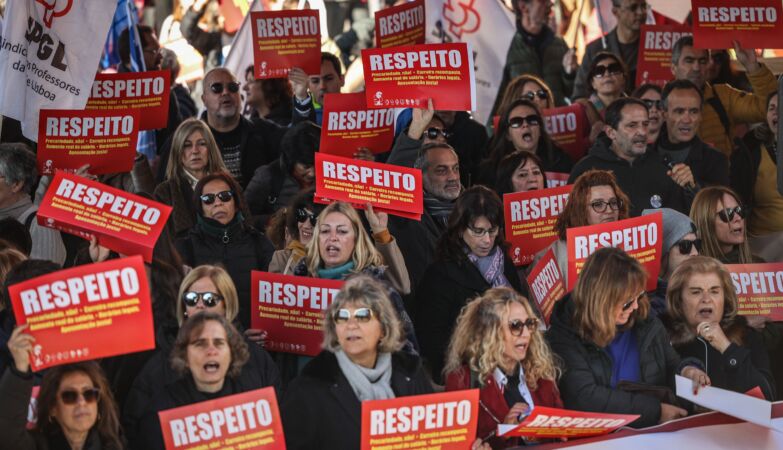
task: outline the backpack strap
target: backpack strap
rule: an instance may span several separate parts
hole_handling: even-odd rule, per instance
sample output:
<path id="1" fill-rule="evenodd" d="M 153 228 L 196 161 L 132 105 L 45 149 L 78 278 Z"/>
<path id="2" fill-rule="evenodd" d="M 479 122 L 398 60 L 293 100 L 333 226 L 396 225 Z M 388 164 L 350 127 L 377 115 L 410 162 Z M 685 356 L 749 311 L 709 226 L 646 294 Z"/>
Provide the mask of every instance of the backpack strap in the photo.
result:
<path id="1" fill-rule="evenodd" d="M 33 222 L 36 218 L 37 214 L 37 211 L 38 210 L 34 211 L 25 218 L 24 223 L 24 224 L 28 231 L 31 231 L 31 227 Z"/>

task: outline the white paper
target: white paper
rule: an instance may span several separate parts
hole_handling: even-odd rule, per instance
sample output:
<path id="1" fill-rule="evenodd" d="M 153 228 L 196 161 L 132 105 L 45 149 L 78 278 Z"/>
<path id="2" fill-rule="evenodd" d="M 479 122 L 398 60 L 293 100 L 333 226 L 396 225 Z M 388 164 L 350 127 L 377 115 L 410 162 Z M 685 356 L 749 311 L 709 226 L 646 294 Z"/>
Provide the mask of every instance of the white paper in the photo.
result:
<path id="1" fill-rule="evenodd" d="M 498 424 L 498 431 L 497 433 L 500 438 L 517 427 L 519 425 L 507 424 Z"/>

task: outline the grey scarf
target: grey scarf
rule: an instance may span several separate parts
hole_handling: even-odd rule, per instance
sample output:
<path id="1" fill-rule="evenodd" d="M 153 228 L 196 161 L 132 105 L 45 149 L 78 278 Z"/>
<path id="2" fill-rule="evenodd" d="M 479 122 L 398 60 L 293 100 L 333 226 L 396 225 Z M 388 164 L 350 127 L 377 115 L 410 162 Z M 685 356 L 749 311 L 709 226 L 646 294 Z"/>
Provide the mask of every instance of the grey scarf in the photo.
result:
<path id="1" fill-rule="evenodd" d="M 391 357 L 390 353 L 378 353 L 376 364 L 374 368 L 366 368 L 352 362 L 348 356 L 341 350 L 336 350 L 335 354 L 338 364 L 360 402 L 367 400 L 378 400 L 395 398 L 395 395 L 391 387 L 390 383 L 392 371 L 391 364 Z"/>

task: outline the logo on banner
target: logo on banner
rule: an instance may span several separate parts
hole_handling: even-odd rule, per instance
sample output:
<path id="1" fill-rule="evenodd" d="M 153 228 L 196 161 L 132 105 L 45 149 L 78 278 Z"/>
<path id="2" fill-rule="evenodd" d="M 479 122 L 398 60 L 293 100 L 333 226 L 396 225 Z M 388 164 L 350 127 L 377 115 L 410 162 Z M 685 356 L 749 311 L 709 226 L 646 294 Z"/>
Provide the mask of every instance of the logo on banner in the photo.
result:
<path id="1" fill-rule="evenodd" d="M 378 91 L 375 93 L 374 100 L 374 105 L 377 106 L 383 106 L 383 95 L 382 91 Z"/>
<path id="2" fill-rule="evenodd" d="M 51 28 L 53 19 L 56 17 L 61 17 L 67 15 L 71 8 L 73 0 L 36 0 L 36 2 L 44 6 L 45 10 L 44 15 L 44 23 L 47 28 Z M 62 8 L 57 9 L 58 3 Z"/>
<path id="3" fill-rule="evenodd" d="M 460 39 L 462 39 L 463 34 L 470 34 L 475 32 L 479 29 L 481 22 L 481 18 L 479 13 L 474 6 L 475 0 L 447 0 L 443 6 L 443 17 L 449 24 L 449 31 L 454 34 Z"/>

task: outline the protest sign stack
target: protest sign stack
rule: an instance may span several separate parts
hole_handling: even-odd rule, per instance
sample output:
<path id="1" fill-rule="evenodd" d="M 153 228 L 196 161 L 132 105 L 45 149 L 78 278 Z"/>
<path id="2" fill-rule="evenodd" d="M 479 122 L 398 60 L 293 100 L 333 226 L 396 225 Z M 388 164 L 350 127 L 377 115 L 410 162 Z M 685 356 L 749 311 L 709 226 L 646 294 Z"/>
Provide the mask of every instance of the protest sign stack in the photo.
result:
<path id="1" fill-rule="evenodd" d="M 733 42 L 737 40 L 743 48 L 783 48 L 783 4 L 777 0 L 746 0 L 739 2 L 728 0 L 691 0 L 692 8 L 694 47 L 699 48 L 725 49 L 734 48 Z"/>
<path id="2" fill-rule="evenodd" d="M 581 105 L 577 104 L 574 105 L 545 109 L 543 113 L 544 124 L 548 133 L 552 139 L 562 150 L 566 152 L 573 161 L 576 161 L 585 155 L 587 150 L 590 146 L 588 138 L 588 127 L 586 123 L 587 118 Z"/>
<path id="3" fill-rule="evenodd" d="M 639 40 L 639 48 L 637 65 L 636 86 L 649 83 L 663 87 L 666 82 L 672 80 L 672 49 L 675 43 L 681 38 L 692 34 L 689 27 L 669 25 L 641 25 L 641 36 Z"/>

